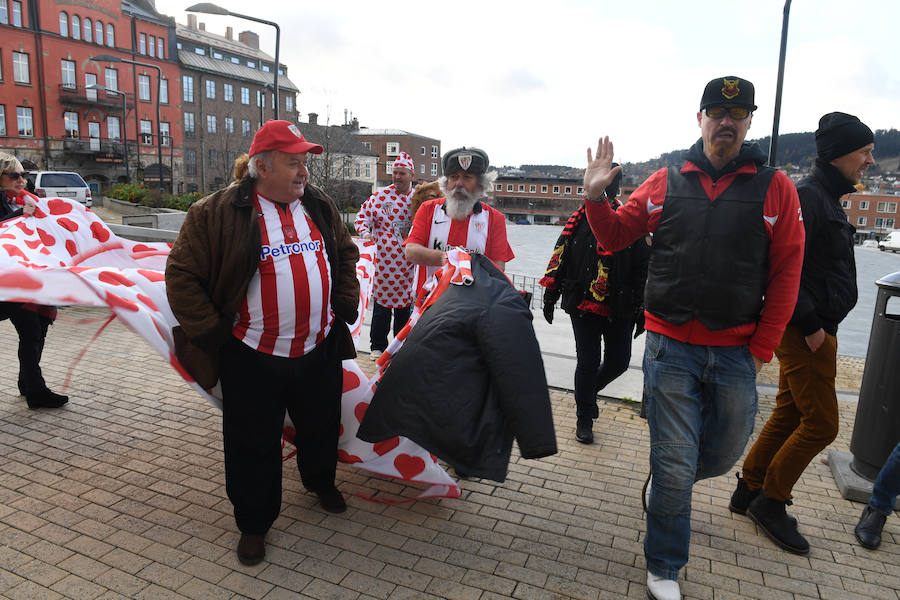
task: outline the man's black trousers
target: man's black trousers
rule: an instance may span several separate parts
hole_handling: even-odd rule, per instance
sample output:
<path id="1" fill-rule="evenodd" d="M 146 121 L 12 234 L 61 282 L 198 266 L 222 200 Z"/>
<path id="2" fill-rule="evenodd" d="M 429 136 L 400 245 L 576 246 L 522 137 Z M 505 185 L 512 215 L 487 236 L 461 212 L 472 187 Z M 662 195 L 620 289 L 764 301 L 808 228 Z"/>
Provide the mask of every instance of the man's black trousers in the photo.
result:
<path id="1" fill-rule="evenodd" d="M 336 344 L 337 336 L 333 328 L 327 339 L 307 355 L 295 358 L 280 357 L 258 352 L 233 337 L 222 349 L 220 373 L 223 397 L 223 429 L 227 494 L 234 507 L 237 528 L 244 534 L 265 534 L 279 514 L 282 490 L 282 454 L 281 441 L 286 409 L 296 429 L 297 464 L 304 487 L 313 492 L 327 490 L 334 486 L 341 412 L 342 368 Z"/>

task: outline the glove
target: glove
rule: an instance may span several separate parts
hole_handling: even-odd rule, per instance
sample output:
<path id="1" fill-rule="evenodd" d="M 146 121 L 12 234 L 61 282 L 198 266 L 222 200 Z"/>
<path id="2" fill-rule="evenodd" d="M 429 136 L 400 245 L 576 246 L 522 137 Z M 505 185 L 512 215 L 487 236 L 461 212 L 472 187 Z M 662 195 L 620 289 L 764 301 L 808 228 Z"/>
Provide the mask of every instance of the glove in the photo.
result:
<path id="1" fill-rule="evenodd" d="M 543 315 L 548 324 L 552 324 L 555 307 L 555 305 L 560 296 L 560 292 L 556 290 L 546 289 L 544 293 L 543 302 Z"/>
<path id="2" fill-rule="evenodd" d="M 545 302 L 543 306 L 543 313 L 544 317 L 548 324 L 552 324 L 553 320 L 554 312 L 555 308 L 555 304 Z"/>

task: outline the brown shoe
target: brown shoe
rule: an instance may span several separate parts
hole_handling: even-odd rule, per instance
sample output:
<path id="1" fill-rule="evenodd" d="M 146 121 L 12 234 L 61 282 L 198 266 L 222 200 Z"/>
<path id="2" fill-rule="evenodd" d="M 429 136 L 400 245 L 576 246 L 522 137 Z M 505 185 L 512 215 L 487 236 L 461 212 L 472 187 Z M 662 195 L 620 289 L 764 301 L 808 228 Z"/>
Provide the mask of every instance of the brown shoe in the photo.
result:
<path id="1" fill-rule="evenodd" d="M 242 534 L 237 547 L 237 554 L 239 562 L 244 565 L 251 566 L 258 564 L 265 558 L 265 534 Z"/>
<path id="2" fill-rule="evenodd" d="M 320 506 L 325 510 L 332 513 L 342 513 L 346 511 L 347 507 L 346 503 L 342 495 L 336 487 L 333 487 L 327 490 L 314 492 L 318 498 Z"/>

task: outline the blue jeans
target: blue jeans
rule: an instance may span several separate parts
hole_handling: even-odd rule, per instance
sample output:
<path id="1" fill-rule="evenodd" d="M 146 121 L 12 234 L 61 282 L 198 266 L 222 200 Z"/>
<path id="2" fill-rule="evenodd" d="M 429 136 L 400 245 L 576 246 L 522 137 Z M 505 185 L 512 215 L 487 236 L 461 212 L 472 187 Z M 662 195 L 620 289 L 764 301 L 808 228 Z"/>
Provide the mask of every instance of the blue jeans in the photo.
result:
<path id="1" fill-rule="evenodd" d="M 868 505 L 882 514 L 889 515 L 892 511 L 900 491 L 900 442 L 893 450 L 882 467 L 875 482 L 872 495 Z"/>
<path id="2" fill-rule="evenodd" d="M 387 348 L 388 344 L 387 336 L 390 329 L 392 312 L 393 312 L 394 322 L 393 331 L 395 338 L 399 331 L 403 328 L 409 319 L 412 307 L 393 308 L 385 307 L 373 301 L 373 312 L 370 330 L 370 347 L 372 351 L 378 350 L 383 351 Z"/>
<path id="3" fill-rule="evenodd" d="M 627 370 L 631 356 L 632 334 L 634 323 L 631 319 L 614 319 L 588 312 L 579 311 L 571 317 L 576 348 L 575 395 L 577 417 L 594 419 L 598 418 L 597 393 Z M 604 349 L 601 355 L 601 340 Z"/>
<path id="4" fill-rule="evenodd" d="M 684 343 L 648 330 L 643 364 L 644 376 L 644 391 L 651 442 L 650 464 L 653 477 L 647 513 L 647 530 L 644 546 L 647 570 L 656 576 L 676 580 L 689 555 L 692 487 L 697 480 L 721 475 L 729 471 L 740 457 L 752 432 L 757 408 L 756 367 L 747 346 L 701 346 Z"/>

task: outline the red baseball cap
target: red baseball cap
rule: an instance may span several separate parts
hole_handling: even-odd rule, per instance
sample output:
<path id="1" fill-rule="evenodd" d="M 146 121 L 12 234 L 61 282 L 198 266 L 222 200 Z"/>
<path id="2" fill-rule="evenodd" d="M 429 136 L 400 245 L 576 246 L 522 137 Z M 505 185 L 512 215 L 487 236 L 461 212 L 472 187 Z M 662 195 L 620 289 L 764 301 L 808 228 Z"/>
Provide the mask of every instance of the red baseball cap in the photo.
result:
<path id="1" fill-rule="evenodd" d="M 309 152 L 316 154 L 322 154 L 323 146 L 306 141 L 303 135 L 297 126 L 289 121 L 281 120 L 269 120 L 256 133 L 250 147 L 249 156 L 268 151 L 276 150 L 290 154 Z"/>

